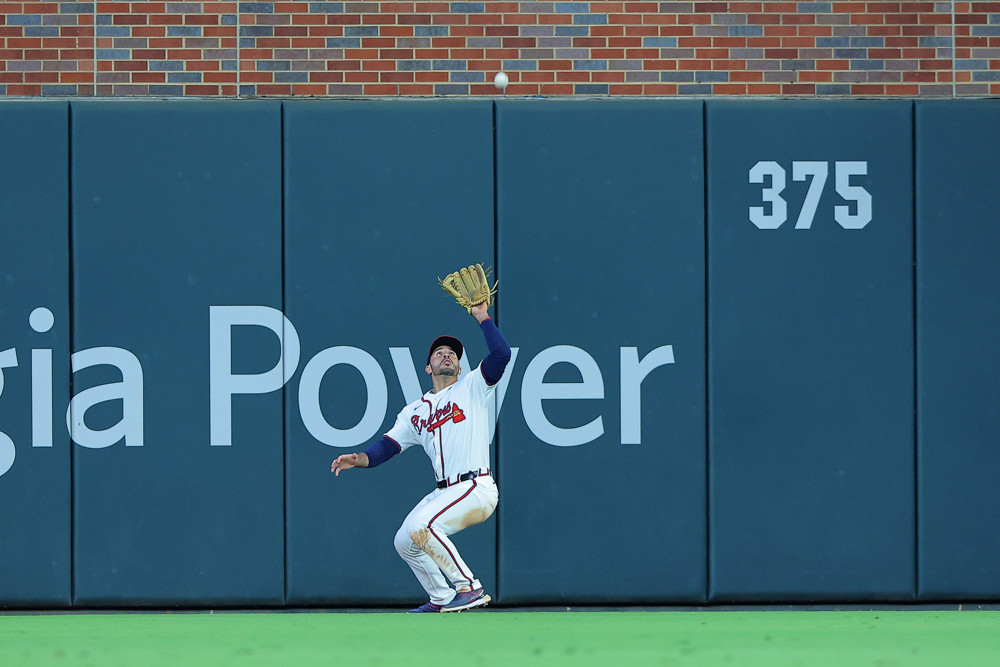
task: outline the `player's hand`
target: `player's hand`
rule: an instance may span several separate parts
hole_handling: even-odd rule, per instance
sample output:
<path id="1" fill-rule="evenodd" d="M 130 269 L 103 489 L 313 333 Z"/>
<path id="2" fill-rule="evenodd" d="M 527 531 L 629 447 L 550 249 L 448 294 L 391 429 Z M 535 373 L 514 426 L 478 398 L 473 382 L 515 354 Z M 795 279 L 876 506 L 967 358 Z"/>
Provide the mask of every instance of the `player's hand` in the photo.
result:
<path id="1" fill-rule="evenodd" d="M 477 321 L 477 322 L 481 323 L 489 317 L 488 309 L 490 305 L 486 302 L 485 302 L 476 306 L 472 306 L 470 312 Z"/>
<path id="2" fill-rule="evenodd" d="M 331 470 L 337 477 L 342 470 L 347 470 L 358 466 L 358 461 L 359 457 L 357 453 L 343 454 L 333 461 L 331 466 Z"/>

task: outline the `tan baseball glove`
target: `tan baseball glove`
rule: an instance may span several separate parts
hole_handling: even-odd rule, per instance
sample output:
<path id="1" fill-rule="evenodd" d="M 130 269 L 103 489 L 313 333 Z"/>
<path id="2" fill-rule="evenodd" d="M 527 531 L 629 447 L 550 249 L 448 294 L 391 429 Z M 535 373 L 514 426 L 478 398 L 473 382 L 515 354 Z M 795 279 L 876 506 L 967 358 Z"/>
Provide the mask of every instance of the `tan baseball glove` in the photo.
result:
<path id="1" fill-rule="evenodd" d="M 490 287 L 489 278 L 492 272 L 492 268 L 484 269 L 481 262 L 448 274 L 443 280 L 438 278 L 439 285 L 453 297 L 459 305 L 463 307 L 471 314 L 472 308 L 483 303 L 493 305 L 497 283 Z"/>

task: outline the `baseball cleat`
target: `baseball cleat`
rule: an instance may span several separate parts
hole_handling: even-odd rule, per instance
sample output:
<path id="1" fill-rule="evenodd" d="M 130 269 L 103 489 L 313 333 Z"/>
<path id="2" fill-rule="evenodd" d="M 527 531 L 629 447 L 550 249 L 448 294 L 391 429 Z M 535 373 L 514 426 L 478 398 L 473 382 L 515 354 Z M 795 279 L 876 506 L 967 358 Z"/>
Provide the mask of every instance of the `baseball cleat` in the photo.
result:
<path id="1" fill-rule="evenodd" d="M 417 608 L 410 610 L 406 613 L 436 613 L 441 612 L 442 608 L 440 605 L 435 604 L 431 602 L 429 602 L 422 605 Z"/>
<path id="2" fill-rule="evenodd" d="M 470 609 L 487 605 L 491 601 L 491 597 L 485 593 L 484 588 L 480 588 L 473 591 L 461 592 L 456 594 L 455 598 L 450 602 L 441 607 L 441 612 L 459 612 Z"/>

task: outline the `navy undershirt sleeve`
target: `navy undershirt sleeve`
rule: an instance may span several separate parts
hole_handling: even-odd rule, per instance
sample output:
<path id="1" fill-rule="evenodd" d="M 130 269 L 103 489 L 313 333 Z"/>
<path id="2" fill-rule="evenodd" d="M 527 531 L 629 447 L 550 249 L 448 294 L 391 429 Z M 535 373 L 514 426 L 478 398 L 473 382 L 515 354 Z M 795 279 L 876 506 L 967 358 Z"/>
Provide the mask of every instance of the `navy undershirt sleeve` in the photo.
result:
<path id="1" fill-rule="evenodd" d="M 487 318 L 480 325 L 486 340 L 490 353 L 481 363 L 481 369 L 484 378 L 489 385 L 494 385 L 499 381 L 511 357 L 511 350 L 508 343 L 496 326 L 492 318 Z"/>
<path id="2" fill-rule="evenodd" d="M 374 468 L 383 463 L 402 450 L 395 441 L 385 435 L 381 440 L 373 444 L 364 452 L 369 458 L 368 468 Z"/>

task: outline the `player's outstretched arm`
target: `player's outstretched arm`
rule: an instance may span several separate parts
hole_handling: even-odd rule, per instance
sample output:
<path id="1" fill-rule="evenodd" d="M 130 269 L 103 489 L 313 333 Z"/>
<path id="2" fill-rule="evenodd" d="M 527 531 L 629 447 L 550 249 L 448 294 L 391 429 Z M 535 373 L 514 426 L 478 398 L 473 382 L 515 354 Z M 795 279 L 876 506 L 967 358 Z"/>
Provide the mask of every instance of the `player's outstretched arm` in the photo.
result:
<path id="1" fill-rule="evenodd" d="M 345 454 L 340 456 L 332 462 L 331 470 L 338 477 L 341 471 L 357 467 L 360 468 L 367 468 L 369 465 L 369 459 L 367 453 L 357 453 Z"/>
<path id="2" fill-rule="evenodd" d="M 473 307 L 472 313 L 479 323 L 489 349 L 489 355 L 483 359 L 480 367 L 484 378 L 489 385 L 494 385 L 499 381 L 511 357 L 511 348 L 488 314 L 488 307 L 485 303 L 478 306 Z"/>

